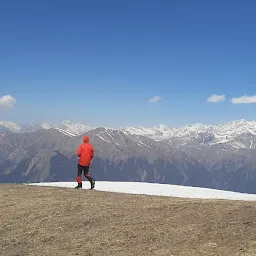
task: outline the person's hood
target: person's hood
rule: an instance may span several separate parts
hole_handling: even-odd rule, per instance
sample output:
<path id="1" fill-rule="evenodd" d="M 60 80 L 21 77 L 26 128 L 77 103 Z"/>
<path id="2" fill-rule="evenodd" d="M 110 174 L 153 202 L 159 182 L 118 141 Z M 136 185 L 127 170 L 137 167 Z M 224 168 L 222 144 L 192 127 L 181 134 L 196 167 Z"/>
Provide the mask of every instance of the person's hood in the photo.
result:
<path id="1" fill-rule="evenodd" d="M 84 136 L 83 138 L 83 142 L 86 143 L 90 142 L 89 141 L 89 137 L 88 136 Z"/>

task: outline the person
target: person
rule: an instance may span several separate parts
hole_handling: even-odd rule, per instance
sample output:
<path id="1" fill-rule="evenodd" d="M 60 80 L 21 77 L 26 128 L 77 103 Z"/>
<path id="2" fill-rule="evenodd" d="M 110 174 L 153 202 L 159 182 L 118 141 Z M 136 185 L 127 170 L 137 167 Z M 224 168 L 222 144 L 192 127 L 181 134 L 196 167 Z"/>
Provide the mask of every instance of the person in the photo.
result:
<path id="1" fill-rule="evenodd" d="M 82 172 L 84 175 L 90 183 L 91 184 L 91 188 L 92 190 L 95 186 L 95 181 L 89 173 L 89 171 L 92 159 L 94 158 L 94 147 L 89 142 L 89 138 L 88 136 L 84 136 L 83 139 L 83 144 L 80 144 L 77 150 L 77 156 L 79 157 L 79 161 L 77 165 L 78 170 L 77 175 L 77 179 L 76 179 L 78 184 L 75 188 L 79 189 L 82 188 Z"/>

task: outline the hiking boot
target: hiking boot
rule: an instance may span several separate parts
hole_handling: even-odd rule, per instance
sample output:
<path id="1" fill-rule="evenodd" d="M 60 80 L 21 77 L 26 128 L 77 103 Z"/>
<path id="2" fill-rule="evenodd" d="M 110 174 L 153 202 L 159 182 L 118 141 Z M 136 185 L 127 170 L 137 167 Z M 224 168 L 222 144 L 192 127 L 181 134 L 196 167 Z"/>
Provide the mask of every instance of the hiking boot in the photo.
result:
<path id="1" fill-rule="evenodd" d="M 74 188 L 78 189 L 82 189 L 82 183 L 78 183 L 78 185 Z"/>
<path id="2" fill-rule="evenodd" d="M 95 181 L 93 180 L 91 180 L 91 189 L 94 189 L 95 185 Z"/>

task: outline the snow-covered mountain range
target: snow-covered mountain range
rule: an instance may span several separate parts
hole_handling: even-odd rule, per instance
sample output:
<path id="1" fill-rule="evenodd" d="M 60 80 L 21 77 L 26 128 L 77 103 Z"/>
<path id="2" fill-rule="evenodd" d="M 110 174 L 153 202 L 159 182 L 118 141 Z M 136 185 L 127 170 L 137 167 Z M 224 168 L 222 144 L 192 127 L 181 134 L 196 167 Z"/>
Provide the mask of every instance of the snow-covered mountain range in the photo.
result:
<path id="1" fill-rule="evenodd" d="M 46 124 L 35 124 L 21 125 L 9 122 L 1 122 L 0 133 L 0 182 L 65 181 L 73 180 L 74 176 L 73 172 L 77 162 L 76 149 L 83 139 L 83 134 L 88 135 L 95 148 L 95 159 L 92 163 L 96 180 L 129 181 L 137 181 L 187 185 L 256 193 L 256 121 L 239 120 L 224 124 L 210 125 L 195 124 L 173 129 L 163 125 L 151 128 L 139 127 L 123 127 L 118 129 L 99 127 L 92 127 L 81 124 L 76 124 L 66 121 L 58 125 Z"/>
<path id="2" fill-rule="evenodd" d="M 175 137 L 197 137 L 201 134 L 214 134 L 216 139 L 216 140 L 220 141 L 224 140 L 228 140 L 235 136 L 246 133 L 250 133 L 251 134 L 256 135 L 256 121 L 237 120 L 231 122 L 215 125 L 210 125 L 196 124 L 188 125 L 178 128 L 170 128 L 167 126 L 160 124 L 159 126 L 151 128 L 137 127 L 127 127 L 123 129 L 133 134 L 141 135 L 145 135 L 157 140 L 169 139 Z"/>
<path id="3" fill-rule="evenodd" d="M 162 124 L 161 125 L 149 128 L 140 126 L 138 127 L 122 127 L 117 129 L 107 128 L 111 134 L 112 129 L 113 130 L 121 131 L 129 134 L 148 137 L 157 141 L 168 140 L 179 141 L 179 145 L 191 143 L 196 140 L 200 144 L 205 144 L 214 145 L 226 143 L 231 143 L 236 148 L 252 148 L 256 147 L 252 138 L 256 133 L 256 121 L 236 120 L 228 123 L 213 125 L 196 124 L 188 125 L 178 128 L 171 128 Z M 11 131 L 16 133 L 31 132 L 43 129 L 55 129 L 69 136 L 79 136 L 89 131 L 99 128 L 79 123 L 74 123 L 70 121 L 64 121 L 58 124 L 41 123 L 41 124 L 34 123 L 20 124 L 8 121 L 0 121 L 0 131 L 5 132 Z M 247 138 L 247 141 L 238 141 L 240 138 Z"/>
<path id="4" fill-rule="evenodd" d="M 9 121 L 0 121 L 0 130 L 5 131 L 9 131 L 17 133 L 31 132 L 36 131 L 42 129 L 51 129 L 51 128 L 59 130 L 59 131 L 68 134 L 66 135 L 75 136 L 80 135 L 90 130 L 94 129 L 94 127 L 91 127 L 83 124 L 77 123 L 71 123 L 73 122 L 67 120 L 62 122 L 58 124 L 40 123 L 34 123 L 20 124 Z"/>

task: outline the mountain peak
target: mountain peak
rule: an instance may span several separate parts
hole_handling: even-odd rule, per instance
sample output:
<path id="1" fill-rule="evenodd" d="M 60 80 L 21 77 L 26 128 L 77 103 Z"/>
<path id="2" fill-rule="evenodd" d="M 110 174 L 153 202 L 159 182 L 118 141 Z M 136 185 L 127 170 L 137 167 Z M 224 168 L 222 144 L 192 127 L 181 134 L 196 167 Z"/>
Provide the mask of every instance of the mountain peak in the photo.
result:
<path id="1" fill-rule="evenodd" d="M 167 126 L 163 124 L 159 124 L 158 126 L 154 127 L 155 129 L 165 132 L 166 131 L 170 131 L 170 128 Z"/>

